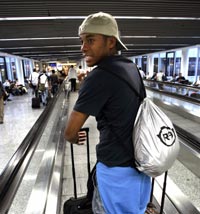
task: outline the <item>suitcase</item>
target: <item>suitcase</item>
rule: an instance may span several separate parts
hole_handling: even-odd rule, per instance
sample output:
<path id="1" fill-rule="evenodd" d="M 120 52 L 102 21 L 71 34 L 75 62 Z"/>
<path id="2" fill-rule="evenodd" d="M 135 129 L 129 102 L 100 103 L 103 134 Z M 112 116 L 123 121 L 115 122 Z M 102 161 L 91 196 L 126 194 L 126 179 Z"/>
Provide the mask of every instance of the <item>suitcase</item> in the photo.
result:
<path id="1" fill-rule="evenodd" d="M 195 92 L 190 95 L 192 98 L 200 99 L 200 94 L 199 93 L 195 93 Z"/>
<path id="2" fill-rule="evenodd" d="M 73 144 L 70 145 L 71 150 L 72 168 L 72 173 L 74 185 L 74 197 L 72 197 L 66 201 L 64 203 L 63 210 L 63 214 L 93 214 L 92 209 L 92 202 L 93 188 L 92 177 L 95 170 L 96 164 L 92 171 L 91 173 L 90 170 L 90 159 L 89 140 L 89 128 L 83 128 L 79 131 L 85 131 L 86 133 L 87 153 L 87 162 L 88 180 L 87 185 L 88 191 L 87 195 L 81 197 L 77 197 L 76 175 L 75 168 L 74 157 Z"/>
<path id="3" fill-rule="evenodd" d="M 38 97 L 33 97 L 32 100 L 32 108 L 40 108 L 40 98 Z"/>
<path id="4" fill-rule="evenodd" d="M 155 178 L 152 178 L 152 185 L 151 192 L 150 201 L 147 206 L 147 210 L 146 210 L 145 214 L 163 214 L 164 212 L 163 213 L 164 208 L 165 196 L 167 181 L 167 176 L 168 172 L 167 170 L 164 174 L 164 178 L 162 192 L 161 203 L 159 212 L 158 210 L 154 204 L 153 203 L 153 196 L 154 186 Z"/>

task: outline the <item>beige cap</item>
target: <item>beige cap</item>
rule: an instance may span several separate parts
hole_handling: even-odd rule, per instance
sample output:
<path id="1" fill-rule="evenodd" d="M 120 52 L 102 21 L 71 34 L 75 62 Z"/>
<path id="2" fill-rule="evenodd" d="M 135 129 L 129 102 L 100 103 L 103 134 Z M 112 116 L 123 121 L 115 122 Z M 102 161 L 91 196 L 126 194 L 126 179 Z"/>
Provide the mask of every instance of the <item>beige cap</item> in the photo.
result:
<path id="1" fill-rule="evenodd" d="M 107 13 L 101 12 L 97 12 L 99 13 L 92 14 L 90 15 L 84 20 L 79 28 L 79 35 L 86 33 L 102 34 L 103 35 L 110 36 L 114 36 L 117 40 L 118 41 L 117 48 L 119 50 L 123 49 L 127 49 L 127 48 L 122 42 L 119 37 L 119 35 L 118 26 L 116 21 L 114 18 L 114 17 Z"/>

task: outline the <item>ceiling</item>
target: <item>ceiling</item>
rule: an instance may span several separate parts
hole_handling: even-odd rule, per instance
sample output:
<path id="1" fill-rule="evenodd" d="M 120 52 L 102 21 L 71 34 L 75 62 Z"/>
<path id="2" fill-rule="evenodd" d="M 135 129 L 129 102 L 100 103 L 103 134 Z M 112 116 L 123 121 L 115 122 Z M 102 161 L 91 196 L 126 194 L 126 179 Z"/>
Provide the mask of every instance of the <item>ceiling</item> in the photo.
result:
<path id="1" fill-rule="evenodd" d="M 29 58 L 45 61 L 66 61 L 77 60 L 81 58 L 80 46 L 80 42 L 77 34 L 79 26 L 85 17 L 90 14 L 101 11 L 111 13 L 117 20 L 122 41 L 129 49 L 122 51 L 122 55 L 129 56 L 144 55 L 144 54 L 200 44 L 200 0 L 127 0 L 111 1 L 103 0 L 99 1 L 95 0 L 75 0 L 71 1 L 67 0 L 0 0 L 0 52 L 4 52 Z"/>

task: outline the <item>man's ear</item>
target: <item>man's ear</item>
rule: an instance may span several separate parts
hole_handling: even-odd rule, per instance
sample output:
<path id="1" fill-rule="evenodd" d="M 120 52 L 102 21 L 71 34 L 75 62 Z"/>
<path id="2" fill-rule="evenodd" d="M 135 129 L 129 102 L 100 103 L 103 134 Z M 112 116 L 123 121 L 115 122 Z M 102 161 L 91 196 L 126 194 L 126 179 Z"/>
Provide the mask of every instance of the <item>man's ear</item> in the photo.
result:
<path id="1" fill-rule="evenodd" d="M 109 44 L 109 48 L 112 49 L 116 47 L 117 43 L 117 39 L 114 37 L 112 36 L 108 38 Z"/>

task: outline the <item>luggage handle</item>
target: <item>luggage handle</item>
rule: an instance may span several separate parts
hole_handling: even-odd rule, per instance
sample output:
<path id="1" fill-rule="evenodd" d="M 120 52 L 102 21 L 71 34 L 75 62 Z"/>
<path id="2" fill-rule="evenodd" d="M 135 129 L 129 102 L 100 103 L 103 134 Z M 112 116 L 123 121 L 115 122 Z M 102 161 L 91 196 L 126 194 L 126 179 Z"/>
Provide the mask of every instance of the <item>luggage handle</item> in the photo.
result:
<path id="1" fill-rule="evenodd" d="M 163 212 L 165 199 L 165 194 L 166 190 L 167 180 L 168 171 L 166 171 L 164 175 L 163 188 L 161 201 L 160 214 L 164 213 Z"/>
<path id="2" fill-rule="evenodd" d="M 74 154 L 73 144 L 71 142 L 70 146 L 71 152 L 72 170 L 73 181 L 74 187 L 74 196 L 77 200 L 77 192 L 76 177 L 75 167 Z M 80 131 L 84 131 L 86 132 L 86 136 L 87 150 L 87 163 L 88 175 L 89 177 L 90 169 L 90 157 L 89 153 L 90 155 L 89 144 L 89 128 L 87 127 L 83 127 L 85 128 L 81 128 Z"/>
<path id="3" fill-rule="evenodd" d="M 89 142 L 89 128 L 87 127 L 83 127 L 85 128 L 81 128 L 80 131 L 85 131 L 86 132 L 86 136 L 87 150 L 87 162 L 88 176 L 89 176 L 91 168 L 90 170 L 90 157 L 89 153 L 90 155 Z"/>
<path id="4" fill-rule="evenodd" d="M 77 200 L 77 193 L 76 178 L 75 168 L 74 155 L 73 144 L 72 143 L 70 144 L 71 154 L 72 168 L 73 183 L 74 185 L 74 196 Z"/>
<path id="5" fill-rule="evenodd" d="M 167 170 L 164 174 L 164 178 L 163 185 L 162 194 L 161 201 L 160 210 L 159 214 L 163 214 L 164 207 L 165 197 L 166 188 L 167 182 L 168 171 Z M 153 206 L 153 194 L 154 188 L 155 178 L 152 178 L 152 186 L 150 198 L 150 206 L 151 206 L 155 207 L 155 205 Z"/>

